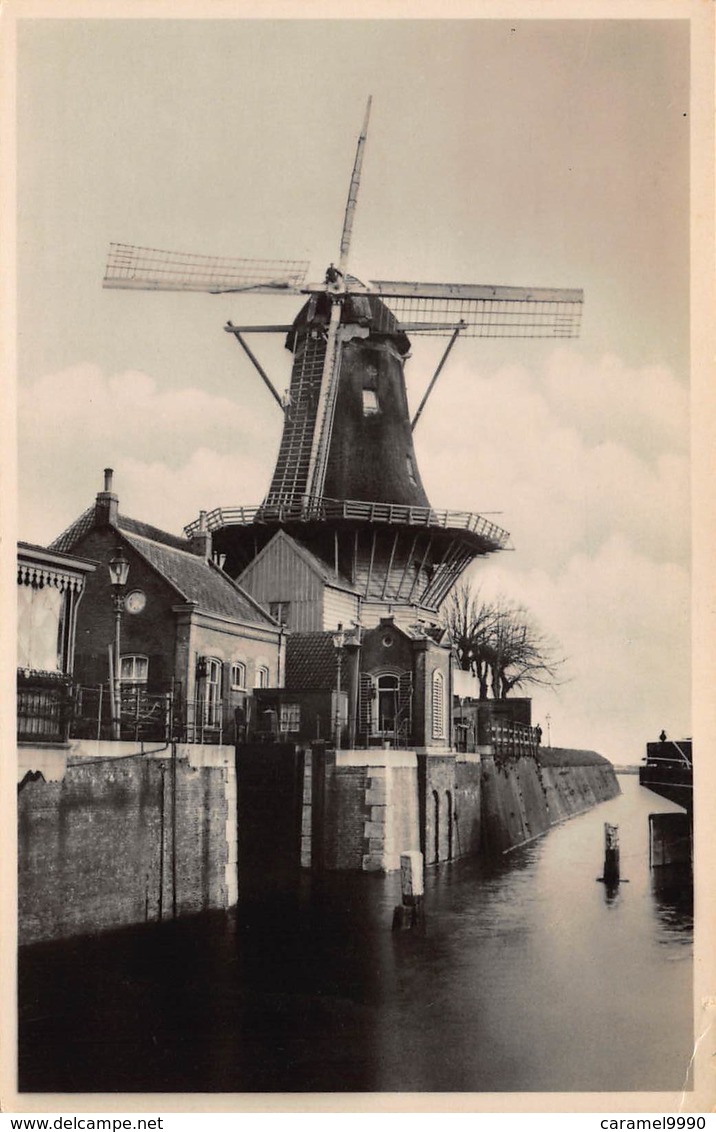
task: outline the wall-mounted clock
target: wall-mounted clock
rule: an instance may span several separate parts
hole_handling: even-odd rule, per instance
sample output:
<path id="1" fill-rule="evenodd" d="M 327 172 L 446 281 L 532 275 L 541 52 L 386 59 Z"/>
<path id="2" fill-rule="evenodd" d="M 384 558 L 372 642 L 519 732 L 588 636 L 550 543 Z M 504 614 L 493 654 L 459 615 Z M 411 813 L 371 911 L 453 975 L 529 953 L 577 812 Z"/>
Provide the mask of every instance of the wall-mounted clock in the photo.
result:
<path id="1" fill-rule="evenodd" d="M 146 596 L 144 592 L 140 590 L 133 590 L 126 596 L 125 603 L 125 608 L 128 613 L 135 614 L 141 613 L 144 609 L 146 604 Z"/>

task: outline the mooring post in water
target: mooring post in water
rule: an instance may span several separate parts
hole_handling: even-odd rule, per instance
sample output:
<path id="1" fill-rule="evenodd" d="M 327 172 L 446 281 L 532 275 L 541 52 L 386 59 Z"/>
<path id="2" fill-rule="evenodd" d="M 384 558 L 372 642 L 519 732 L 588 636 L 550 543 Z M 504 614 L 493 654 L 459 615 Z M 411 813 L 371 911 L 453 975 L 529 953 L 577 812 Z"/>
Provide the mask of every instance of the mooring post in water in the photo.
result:
<path id="1" fill-rule="evenodd" d="M 620 881 L 619 840 L 618 826 L 605 822 L 604 826 L 605 838 L 605 851 L 603 881 L 607 885 L 618 885 Z"/>
<path id="2" fill-rule="evenodd" d="M 409 929 L 422 923 L 423 915 L 424 882 L 423 869 L 423 854 L 417 850 L 401 854 L 400 861 L 402 904 L 394 908 L 393 925 L 393 930 Z"/>

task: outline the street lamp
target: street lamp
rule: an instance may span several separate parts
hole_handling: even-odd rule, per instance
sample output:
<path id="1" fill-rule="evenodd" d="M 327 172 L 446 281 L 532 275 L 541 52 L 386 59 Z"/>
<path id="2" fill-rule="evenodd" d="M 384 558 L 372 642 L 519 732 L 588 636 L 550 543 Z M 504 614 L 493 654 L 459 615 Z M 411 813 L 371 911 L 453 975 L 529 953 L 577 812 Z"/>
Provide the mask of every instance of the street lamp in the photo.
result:
<path id="1" fill-rule="evenodd" d="M 333 645 L 336 650 L 337 662 L 336 710 L 335 711 L 335 749 L 338 751 L 341 747 L 341 673 L 342 655 L 346 640 L 346 635 L 340 622 L 337 627 L 337 631 L 333 635 Z"/>
<path id="2" fill-rule="evenodd" d="M 124 607 L 124 588 L 127 582 L 129 571 L 129 563 L 120 546 L 108 564 L 110 580 L 113 592 L 113 603 L 115 618 L 114 653 L 114 673 L 112 703 L 112 724 L 111 735 L 113 740 L 119 740 L 121 736 L 121 679 L 120 675 L 121 657 L 120 637 L 121 627 L 121 618 Z"/>

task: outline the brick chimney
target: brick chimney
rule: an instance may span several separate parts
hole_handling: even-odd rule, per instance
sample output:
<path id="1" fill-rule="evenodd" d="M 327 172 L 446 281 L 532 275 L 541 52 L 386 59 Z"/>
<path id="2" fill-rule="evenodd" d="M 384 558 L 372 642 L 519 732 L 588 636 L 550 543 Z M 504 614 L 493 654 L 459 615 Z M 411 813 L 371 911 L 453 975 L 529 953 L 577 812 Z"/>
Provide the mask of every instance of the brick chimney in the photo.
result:
<path id="1" fill-rule="evenodd" d="M 207 512 L 204 510 L 199 513 L 199 528 L 196 532 L 192 534 L 190 540 L 192 553 L 208 561 L 211 557 L 212 545 L 212 537 L 210 532 L 207 527 Z"/>
<path id="2" fill-rule="evenodd" d="M 117 525 L 118 519 L 118 496 L 112 492 L 113 469 L 107 467 L 104 471 L 104 490 L 97 493 L 95 507 L 95 521 L 97 526 Z"/>

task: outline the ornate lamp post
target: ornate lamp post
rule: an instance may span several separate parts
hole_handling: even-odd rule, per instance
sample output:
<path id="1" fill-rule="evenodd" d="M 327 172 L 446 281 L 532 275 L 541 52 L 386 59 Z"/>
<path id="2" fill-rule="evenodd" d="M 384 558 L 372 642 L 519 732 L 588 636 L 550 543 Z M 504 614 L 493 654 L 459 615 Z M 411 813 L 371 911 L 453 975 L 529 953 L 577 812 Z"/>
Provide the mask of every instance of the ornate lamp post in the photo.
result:
<path id="1" fill-rule="evenodd" d="M 111 736 L 113 740 L 119 740 L 121 736 L 121 677 L 120 673 L 121 659 L 121 647 L 120 643 L 121 625 L 121 618 L 124 608 L 124 588 L 127 582 L 129 571 L 129 563 L 124 555 L 123 551 L 120 546 L 116 552 L 114 558 L 109 561 L 108 567 L 113 594 L 113 604 L 115 616 L 114 655 L 114 672 L 112 702 L 112 721 Z"/>
<path id="2" fill-rule="evenodd" d="M 335 749 L 340 751 L 341 745 L 341 676 L 342 656 L 346 641 L 346 635 L 340 622 L 338 625 L 337 632 L 333 634 L 333 645 L 336 650 L 337 662 L 337 676 L 336 697 L 335 720 Z"/>

